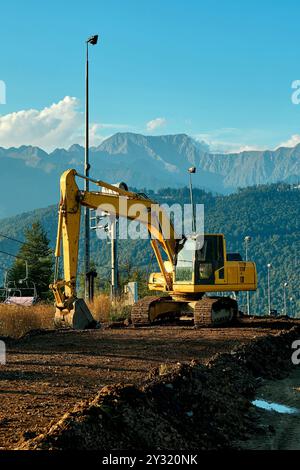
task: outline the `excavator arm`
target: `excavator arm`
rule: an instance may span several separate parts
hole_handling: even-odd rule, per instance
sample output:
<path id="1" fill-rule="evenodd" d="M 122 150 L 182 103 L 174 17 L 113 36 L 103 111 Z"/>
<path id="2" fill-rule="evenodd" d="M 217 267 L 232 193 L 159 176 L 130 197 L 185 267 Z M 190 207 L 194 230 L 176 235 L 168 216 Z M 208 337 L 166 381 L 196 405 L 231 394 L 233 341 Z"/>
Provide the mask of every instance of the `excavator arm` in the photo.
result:
<path id="1" fill-rule="evenodd" d="M 105 188 L 111 192 L 82 191 L 77 187 L 76 176 L 84 178 L 73 169 L 69 169 L 62 174 L 60 182 L 61 198 L 59 208 L 57 237 L 55 253 L 56 260 L 54 282 L 50 287 L 54 293 L 56 307 L 55 322 L 60 326 L 64 325 L 82 329 L 95 326 L 95 322 L 84 300 L 77 298 L 76 287 L 78 264 L 79 238 L 80 233 L 81 211 L 82 206 L 94 209 L 100 209 L 115 216 L 137 221 L 145 225 L 151 237 L 151 244 L 159 266 L 167 290 L 171 290 L 173 277 L 163 260 L 162 251 L 166 254 L 168 261 L 168 266 L 174 266 L 178 238 L 170 219 L 162 207 L 145 196 L 122 189 L 101 181 L 89 179 L 100 188 Z M 58 264 L 61 253 L 61 243 L 63 247 L 63 260 L 64 280 L 58 280 Z"/>

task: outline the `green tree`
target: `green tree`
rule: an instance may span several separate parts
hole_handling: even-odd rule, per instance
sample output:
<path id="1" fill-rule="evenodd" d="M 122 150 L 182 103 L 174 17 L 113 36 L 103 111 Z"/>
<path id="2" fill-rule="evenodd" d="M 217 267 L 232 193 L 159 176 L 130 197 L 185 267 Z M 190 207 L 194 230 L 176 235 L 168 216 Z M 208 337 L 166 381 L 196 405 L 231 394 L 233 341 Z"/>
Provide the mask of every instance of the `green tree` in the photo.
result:
<path id="1" fill-rule="evenodd" d="M 26 270 L 26 265 L 25 260 L 27 261 L 28 269 L 28 281 L 35 284 L 37 291 L 38 297 L 44 300 L 50 298 L 51 294 L 49 290 L 49 284 L 51 283 L 53 276 L 53 257 L 51 249 L 49 247 L 49 241 L 45 231 L 40 222 L 34 222 L 31 227 L 24 229 L 25 241 L 18 253 L 16 260 L 8 273 L 8 280 L 18 283 L 20 280 L 25 278 Z"/>

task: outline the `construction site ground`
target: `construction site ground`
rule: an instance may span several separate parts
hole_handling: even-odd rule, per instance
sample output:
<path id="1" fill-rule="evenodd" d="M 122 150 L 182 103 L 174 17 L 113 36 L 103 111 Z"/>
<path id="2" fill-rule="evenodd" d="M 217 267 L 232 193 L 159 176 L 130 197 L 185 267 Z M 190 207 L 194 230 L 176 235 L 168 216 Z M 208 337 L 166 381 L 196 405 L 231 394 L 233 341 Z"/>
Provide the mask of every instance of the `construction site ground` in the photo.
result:
<path id="1" fill-rule="evenodd" d="M 151 370 L 163 363 L 174 363 L 195 360 L 205 364 L 217 353 L 229 352 L 237 345 L 250 343 L 253 339 L 275 334 L 282 330 L 290 329 L 294 324 L 293 320 L 259 319 L 242 319 L 236 327 L 195 329 L 191 326 L 180 325 L 156 326 L 140 328 L 102 328 L 98 330 L 81 331 L 61 330 L 32 332 L 19 340 L 7 340 L 7 364 L 0 366 L 0 392 L 1 396 L 0 419 L 0 449 L 13 449 L 21 439 L 28 439 L 41 432 L 51 422 L 55 422 L 81 400 L 91 400 L 103 386 L 121 383 L 141 385 Z"/>

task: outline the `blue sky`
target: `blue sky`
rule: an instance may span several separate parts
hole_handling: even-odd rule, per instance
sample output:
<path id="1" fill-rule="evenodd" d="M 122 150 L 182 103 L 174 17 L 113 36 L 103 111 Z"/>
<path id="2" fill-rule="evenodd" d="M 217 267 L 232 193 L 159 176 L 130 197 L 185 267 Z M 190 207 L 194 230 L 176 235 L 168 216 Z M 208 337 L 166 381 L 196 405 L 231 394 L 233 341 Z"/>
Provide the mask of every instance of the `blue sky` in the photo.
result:
<path id="1" fill-rule="evenodd" d="M 75 141 L 82 142 L 84 97 L 84 41 L 89 35 L 99 33 L 101 42 L 91 49 L 91 142 L 96 145 L 105 137 L 119 131 L 129 131 L 147 134 L 186 133 L 209 142 L 212 149 L 228 151 L 246 147 L 272 148 L 282 143 L 292 144 L 300 141 L 300 107 L 291 102 L 292 82 L 300 78 L 300 30 L 299 26 L 300 2 L 292 0 L 222 0 L 121 0 L 59 1 L 15 0 L 1 4 L 0 53 L 0 79 L 6 83 L 6 104 L 0 104 L 0 146 L 18 145 L 32 143 L 48 149 L 58 146 L 67 147 Z"/>

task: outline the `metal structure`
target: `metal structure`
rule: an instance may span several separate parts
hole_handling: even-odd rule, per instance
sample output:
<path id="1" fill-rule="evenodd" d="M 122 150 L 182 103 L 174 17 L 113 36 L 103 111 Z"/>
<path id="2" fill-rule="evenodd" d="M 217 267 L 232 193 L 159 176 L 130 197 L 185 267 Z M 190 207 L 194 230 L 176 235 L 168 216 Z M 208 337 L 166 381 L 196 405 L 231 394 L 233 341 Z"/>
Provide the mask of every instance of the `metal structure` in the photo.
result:
<path id="1" fill-rule="evenodd" d="M 291 315 L 292 318 L 296 317 L 295 316 L 294 299 L 293 296 L 292 298 L 291 296 L 289 299 L 289 303 Z"/>
<path id="2" fill-rule="evenodd" d="M 287 283 L 289 282 L 285 282 L 283 285 L 283 297 L 284 311 L 284 315 L 287 316 L 287 305 L 286 290 L 289 284 Z"/>
<path id="3" fill-rule="evenodd" d="M 27 280 L 21 285 L 14 281 L 8 282 L 6 288 L 6 297 L 3 303 L 10 305 L 15 305 L 30 306 L 36 303 L 38 299 L 38 296 L 35 284 L 33 281 Z"/>
<path id="4" fill-rule="evenodd" d="M 111 300 L 115 300 L 117 297 L 119 289 L 118 277 L 118 234 L 119 222 L 117 217 L 114 217 L 111 223 L 110 235 L 111 239 Z"/>
<path id="5" fill-rule="evenodd" d="M 89 45 L 96 45 L 98 41 L 98 35 L 94 35 L 89 38 L 86 42 L 86 78 L 85 82 L 86 88 L 86 98 L 85 121 L 85 154 L 84 175 L 86 176 L 85 183 L 85 191 L 89 191 L 89 173 L 90 169 L 89 156 Z M 89 297 L 91 290 L 89 285 L 90 259 L 90 217 L 89 208 L 86 206 L 84 215 L 85 221 L 85 300 L 91 300 Z"/>
<path id="6" fill-rule="evenodd" d="M 29 273 L 28 264 L 27 260 L 24 260 L 25 264 L 25 277 L 17 281 L 8 281 L 6 272 L 4 289 L 5 291 L 5 297 L 4 302 L 5 304 L 14 305 L 30 306 L 37 302 L 38 296 L 36 286 L 34 282 L 29 278 Z"/>
<path id="7" fill-rule="evenodd" d="M 248 259 L 248 245 L 251 241 L 251 237 L 250 236 L 246 236 L 244 239 L 245 243 L 245 260 L 247 263 Z M 248 290 L 246 294 L 247 298 L 247 314 L 249 317 L 250 313 L 250 294 Z"/>
<path id="8" fill-rule="evenodd" d="M 271 296 L 270 279 L 270 271 L 272 267 L 272 265 L 273 264 L 269 263 L 267 265 L 267 275 L 268 293 L 268 314 L 270 317 L 272 312 L 271 305 Z"/>
<path id="9" fill-rule="evenodd" d="M 127 283 L 124 287 L 124 293 L 126 297 L 125 303 L 128 305 L 134 305 L 138 300 L 138 283 L 135 281 L 134 281 Z"/>
<path id="10" fill-rule="evenodd" d="M 195 174 L 196 172 L 196 167 L 191 167 L 188 169 L 189 175 L 190 193 L 190 198 L 192 210 L 192 232 L 195 233 L 196 233 L 196 220 L 195 207 L 193 199 L 193 195 L 192 178 L 192 174 Z"/>
<path id="11" fill-rule="evenodd" d="M 119 217 L 114 215 L 110 215 L 105 212 L 100 213 L 102 214 L 92 218 L 96 221 L 96 226 L 91 228 L 98 229 L 102 229 L 106 231 L 109 236 L 111 248 L 111 282 L 110 295 L 112 300 L 115 300 L 119 294 L 119 280 L 118 257 L 118 250 L 119 228 Z M 128 192 L 128 187 L 126 183 L 122 182 L 111 184 L 111 187 L 118 188 Z M 102 187 L 100 191 L 104 194 L 112 194 L 117 195 L 118 193 L 116 191 Z M 99 225 L 98 221 L 100 222 L 107 217 L 109 218 L 109 223 Z"/>

